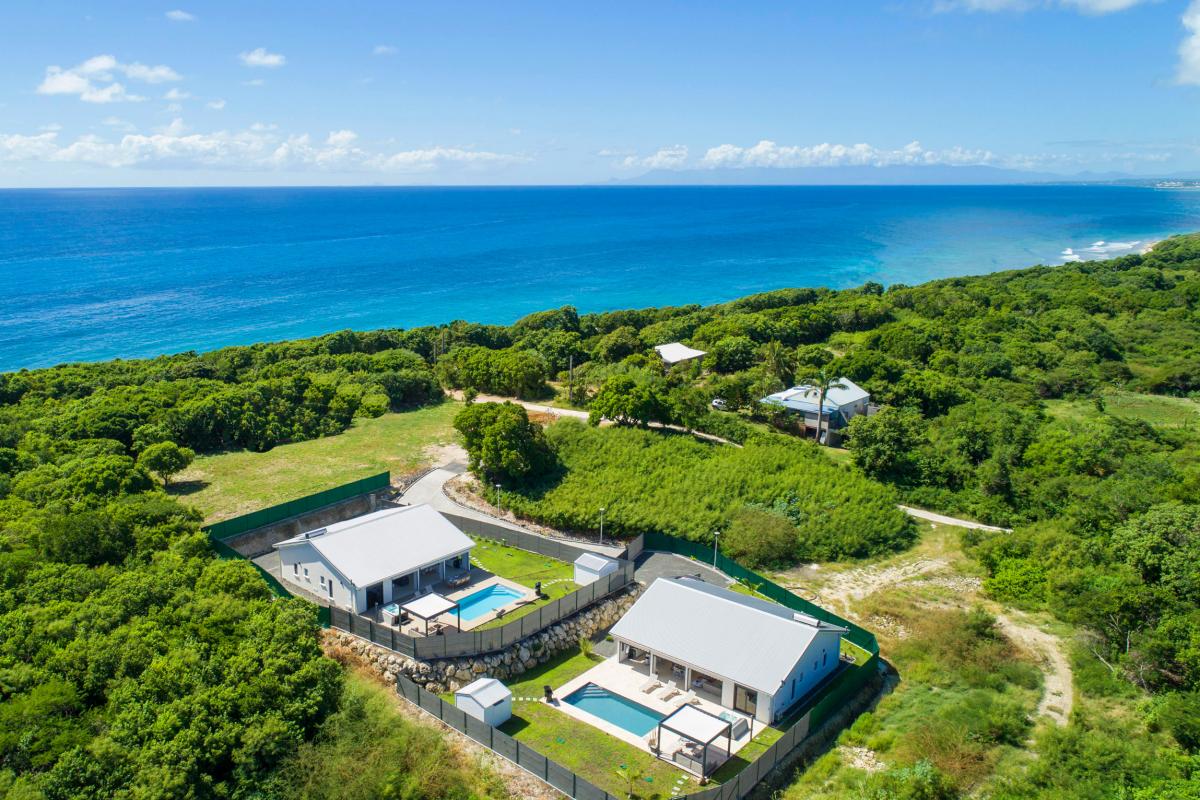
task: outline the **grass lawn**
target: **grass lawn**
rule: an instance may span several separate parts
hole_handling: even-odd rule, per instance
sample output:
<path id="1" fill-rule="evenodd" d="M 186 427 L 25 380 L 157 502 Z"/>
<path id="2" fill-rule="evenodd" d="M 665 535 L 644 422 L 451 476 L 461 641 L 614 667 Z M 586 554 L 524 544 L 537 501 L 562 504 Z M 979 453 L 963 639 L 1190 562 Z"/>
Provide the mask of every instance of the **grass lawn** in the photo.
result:
<path id="1" fill-rule="evenodd" d="M 178 477 L 176 493 L 203 512 L 208 523 L 224 519 L 327 489 L 389 469 L 394 476 L 419 470 L 429 464 L 428 447 L 454 442 L 452 420 L 461 404 L 449 401 L 439 405 L 355 422 L 351 428 L 339 435 L 279 446 L 263 453 L 239 451 L 199 457 L 189 470 Z"/>
<path id="2" fill-rule="evenodd" d="M 1105 413 L 1116 416 L 1139 419 L 1157 426 L 1174 428 L 1187 427 L 1200 427 L 1200 403 L 1187 398 L 1154 395 L 1118 390 L 1110 390 L 1103 393 Z M 1061 419 L 1095 419 L 1100 413 L 1091 399 L 1075 399 L 1071 400 L 1051 400 L 1046 403 L 1049 414 Z"/>
<path id="3" fill-rule="evenodd" d="M 484 539 L 476 539 L 477 545 L 472 551 L 472 560 L 487 571 L 531 588 L 540 580 L 543 585 L 543 592 L 549 599 L 536 601 L 520 607 L 500 618 L 486 623 L 477 629 L 495 628 L 527 614 L 577 589 L 573 579 L 573 566 L 551 558 Z"/>
<path id="4" fill-rule="evenodd" d="M 688 793 L 700 790 L 696 778 L 657 759 L 652 755 L 540 702 L 527 702 L 514 699 L 512 720 L 500 727 L 503 731 L 612 794 L 626 795 L 629 785 L 619 772 L 624 769 L 640 774 L 634 790 L 636 796 L 647 800 L 674 796 L 677 779 L 684 774 L 688 779 L 679 792 Z M 588 657 L 577 651 L 567 651 L 534 670 L 524 673 L 518 681 L 510 684 L 514 697 L 542 697 L 544 684 L 556 687 L 590 669 L 602 660 L 599 656 Z"/>

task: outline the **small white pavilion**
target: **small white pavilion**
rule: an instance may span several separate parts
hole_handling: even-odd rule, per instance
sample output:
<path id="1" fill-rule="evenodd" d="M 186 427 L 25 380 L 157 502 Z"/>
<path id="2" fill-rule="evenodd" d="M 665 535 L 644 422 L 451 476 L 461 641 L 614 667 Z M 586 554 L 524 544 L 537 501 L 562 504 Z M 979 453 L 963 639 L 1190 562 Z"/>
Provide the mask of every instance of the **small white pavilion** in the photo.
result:
<path id="1" fill-rule="evenodd" d="M 679 342 L 674 342 L 666 344 L 655 346 L 655 350 L 666 365 L 671 366 L 703 357 L 707 352 L 689 347 Z"/>
<path id="2" fill-rule="evenodd" d="M 591 584 L 604 577 L 617 571 L 619 565 L 617 561 L 596 553 L 587 552 L 580 555 L 574 562 L 574 580 L 576 584 L 581 586 Z"/>

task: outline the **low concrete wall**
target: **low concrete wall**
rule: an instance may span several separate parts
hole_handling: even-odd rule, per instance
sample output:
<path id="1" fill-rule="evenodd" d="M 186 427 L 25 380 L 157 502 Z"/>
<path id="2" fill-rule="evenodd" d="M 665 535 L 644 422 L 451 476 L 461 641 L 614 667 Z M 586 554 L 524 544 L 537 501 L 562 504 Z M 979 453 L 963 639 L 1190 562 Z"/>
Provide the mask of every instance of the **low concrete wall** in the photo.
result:
<path id="1" fill-rule="evenodd" d="M 393 505 L 390 501 L 394 493 L 392 489 L 385 489 L 377 492 L 361 495 L 256 529 L 229 539 L 223 542 L 245 557 L 252 559 L 271 551 L 275 543 L 302 533 L 339 522 Z"/>

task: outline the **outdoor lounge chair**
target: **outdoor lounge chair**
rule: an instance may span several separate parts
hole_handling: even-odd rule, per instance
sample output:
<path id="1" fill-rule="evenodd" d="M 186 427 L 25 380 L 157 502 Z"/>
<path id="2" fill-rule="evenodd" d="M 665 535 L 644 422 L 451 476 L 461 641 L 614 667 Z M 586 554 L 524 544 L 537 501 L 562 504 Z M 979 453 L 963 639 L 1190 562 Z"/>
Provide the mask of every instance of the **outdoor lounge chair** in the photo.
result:
<path id="1" fill-rule="evenodd" d="M 679 707 L 686 704 L 695 705 L 699 705 L 699 700 L 695 693 L 695 692 L 689 690 L 680 697 L 675 703 L 675 707 Z"/>
<path id="2" fill-rule="evenodd" d="M 660 681 L 652 678 L 641 686 L 641 692 L 648 694 L 662 687 L 663 685 Z"/>
<path id="3" fill-rule="evenodd" d="M 679 694 L 681 693 L 674 681 L 669 681 L 664 690 L 659 696 L 661 700 L 669 700 Z"/>

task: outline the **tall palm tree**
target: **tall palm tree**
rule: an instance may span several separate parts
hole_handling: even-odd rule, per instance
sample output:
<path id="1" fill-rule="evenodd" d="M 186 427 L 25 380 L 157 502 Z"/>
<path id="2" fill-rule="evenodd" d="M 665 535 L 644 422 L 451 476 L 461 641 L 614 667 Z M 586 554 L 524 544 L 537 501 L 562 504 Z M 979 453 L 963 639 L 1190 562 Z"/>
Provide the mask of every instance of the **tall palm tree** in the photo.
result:
<path id="1" fill-rule="evenodd" d="M 775 375 L 784 386 L 790 386 L 794 372 L 791 363 L 791 355 L 783 344 L 776 340 L 771 340 L 764 345 L 760 351 L 764 362 L 770 372 Z"/>
<path id="2" fill-rule="evenodd" d="M 799 379 L 799 384 L 808 386 L 818 392 L 816 442 L 822 444 L 822 429 L 824 418 L 824 403 L 829 391 L 847 389 L 848 387 L 840 376 L 825 368 L 821 368 Z"/>

